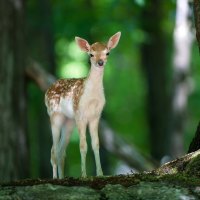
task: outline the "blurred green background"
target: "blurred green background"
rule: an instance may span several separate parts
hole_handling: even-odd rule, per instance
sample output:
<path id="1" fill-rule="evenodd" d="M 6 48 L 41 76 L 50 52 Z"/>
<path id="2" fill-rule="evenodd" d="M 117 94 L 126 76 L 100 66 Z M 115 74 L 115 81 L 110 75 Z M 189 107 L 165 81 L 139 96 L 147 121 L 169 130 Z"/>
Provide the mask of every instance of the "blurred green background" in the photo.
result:
<path id="1" fill-rule="evenodd" d="M 188 5 L 190 10 L 187 18 L 189 29 L 193 37 L 189 51 L 191 55 L 186 72 L 179 83 L 174 77 L 179 76 L 174 67 L 174 58 L 176 54 L 174 31 L 176 26 L 177 6 L 177 1 L 173 0 L 164 1 L 148 0 L 61 0 L 27 0 L 25 12 L 26 28 L 26 39 L 27 51 L 31 58 L 38 62 L 45 70 L 59 78 L 83 77 L 87 75 L 89 69 L 88 56 L 79 50 L 74 40 L 75 36 L 81 37 L 92 43 L 98 41 L 106 43 L 114 33 L 121 31 L 122 35 L 118 46 L 110 54 L 105 70 L 104 82 L 105 94 L 107 102 L 103 112 L 102 117 L 113 131 L 128 144 L 135 148 L 143 156 L 154 163 L 159 163 L 165 155 L 171 159 L 186 153 L 189 145 L 194 135 L 200 116 L 199 104 L 200 100 L 200 73 L 198 48 L 195 39 L 192 13 L 192 5 Z M 28 83 L 28 134 L 30 169 L 30 177 L 38 177 L 47 178 L 51 177 L 50 152 L 52 141 L 49 120 L 44 102 L 44 93 L 31 79 Z M 80 165 L 79 140 L 76 128 L 67 149 L 66 176 L 80 176 Z M 103 146 L 101 154 L 103 164 L 103 168 L 106 174 L 117 174 L 122 166 L 126 167 L 127 163 L 109 152 Z M 179 114 L 173 107 L 173 101 L 181 84 L 185 84 L 191 89 L 182 95 L 187 100 Z M 87 170 L 89 175 L 94 175 L 95 167 L 90 143 L 87 161 Z M 128 173 L 135 166 L 130 166 L 122 173 Z M 176 135 L 178 131 L 178 142 Z"/>

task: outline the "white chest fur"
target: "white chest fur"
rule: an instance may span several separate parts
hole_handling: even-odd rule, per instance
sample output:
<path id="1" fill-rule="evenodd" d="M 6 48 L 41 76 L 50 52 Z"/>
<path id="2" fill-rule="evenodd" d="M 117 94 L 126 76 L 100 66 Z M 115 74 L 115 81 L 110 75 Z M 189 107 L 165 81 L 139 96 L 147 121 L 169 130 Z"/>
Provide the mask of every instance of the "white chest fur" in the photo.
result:
<path id="1" fill-rule="evenodd" d="M 65 98 L 61 98 L 60 103 L 60 111 L 62 111 L 66 117 L 73 119 L 74 118 L 74 114 L 73 103 L 72 97 L 67 97 Z"/>
<path id="2" fill-rule="evenodd" d="M 90 121 L 88 120 L 93 119 L 99 117 L 103 109 L 105 102 L 105 98 L 104 94 L 103 85 L 101 84 L 96 85 L 94 82 L 88 80 L 85 85 L 84 92 L 80 99 L 78 111 L 78 116 L 83 120 Z"/>

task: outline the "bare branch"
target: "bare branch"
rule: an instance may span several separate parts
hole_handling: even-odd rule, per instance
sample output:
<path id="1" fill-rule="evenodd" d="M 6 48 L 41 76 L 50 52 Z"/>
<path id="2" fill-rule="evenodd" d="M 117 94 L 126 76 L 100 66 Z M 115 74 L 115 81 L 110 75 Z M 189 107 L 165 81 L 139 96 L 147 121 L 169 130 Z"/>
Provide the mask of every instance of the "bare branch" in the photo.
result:
<path id="1" fill-rule="evenodd" d="M 100 139 L 102 144 L 107 151 L 113 154 L 118 157 L 131 167 L 132 167 L 140 171 L 146 170 L 144 171 L 152 170 L 154 167 L 155 169 L 155 164 L 153 164 L 153 162 L 146 158 L 140 153 L 138 151 L 131 143 L 131 145 L 126 142 L 118 135 L 120 134 L 115 133 L 104 120 L 101 120 L 100 126 L 101 124 Z"/>
<path id="2" fill-rule="evenodd" d="M 44 68 L 37 62 L 31 59 L 29 59 L 28 65 L 25 70 L 27 76 L 36 82 L 36 83 L 42 91 L 46 91 L 52 83 L 56 81 L 56 78 L 52 75 L 44 70 Z"/>

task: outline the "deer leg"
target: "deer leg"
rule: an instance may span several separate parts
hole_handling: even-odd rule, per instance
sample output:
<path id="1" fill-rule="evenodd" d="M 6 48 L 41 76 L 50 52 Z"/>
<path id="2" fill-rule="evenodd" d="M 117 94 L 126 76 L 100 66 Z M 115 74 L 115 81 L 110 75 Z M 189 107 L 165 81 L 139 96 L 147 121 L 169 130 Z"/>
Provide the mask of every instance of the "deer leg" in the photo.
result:
<path id="1" fill-rule="evenodd" d="M 65 157 L 65 151 L 69 143 L 70 138 L 74 125 L 74 121 L 70 119 L 67 118 L 64 124 L 62 131 L 61 130 L 61 135 L 59 143 L 58 158 L 58 174 L 60 179 L 63 178 L 64 178 L 64 173 Z"/>
<path id="2" fill-rule="evenodd" d="M 80 141 L 80 145 L 81 161 L 81 173 L 82 177 L 86 177 L 87 176 L 86 173 L 86 160 L 87 148 L 86 133 L 86 123 L 83 121 L 78 121 L 77 124 L 79 132 Z"/>
<path id="3" fill-rule="evenodd" d="M 101 166 L 99 151 L 99 145 L 98 128 L 99 118 L 98 118 L 96 119 L 95 119 L 89 122 L 90 135 L 91 135 L 92 146 L 95 158 L 96 168 L 96 172 L 97 176 L 103 176 L 103 174 Z"/>
<path id="4" fill-rule="evenodd" d="M 60 137 L 60 133 L 62 125 L 63 125 L 64 117 L 62 114 L 58 113 L 54 113 L 50 118 L 51 122 L 51 126 L 52 132 L 53 143 L 51 151 L 51 162 L 53 170 L 53 178 L 57 178 L 57 173 L 58 157 L 58 148 Z"/>

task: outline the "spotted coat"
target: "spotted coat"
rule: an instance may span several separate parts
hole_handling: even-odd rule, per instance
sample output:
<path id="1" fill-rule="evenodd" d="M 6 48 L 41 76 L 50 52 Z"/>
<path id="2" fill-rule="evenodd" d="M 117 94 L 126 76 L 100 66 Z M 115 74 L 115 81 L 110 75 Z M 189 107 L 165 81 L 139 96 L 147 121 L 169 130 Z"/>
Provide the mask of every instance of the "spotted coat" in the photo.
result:
<path id="1" fill-rule="evenodd" d="M 47 91 L 45 95 L 45 103 L 48 109 L 48 113 L 50 113 L 56 110 L 59 105 L 61 98 L 65 98 L 67 97 L 72 98 L 73 104 L 73 108 L 75 112 L 78 108 L 78 106 L 80 99 L 80 98 L 83 92 L 84 87 L 84 83 L 86 78 L 81 78 L 77 79 L 73 78 L 71 79 L 61 79 L 55 82 Z"/>

